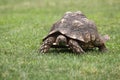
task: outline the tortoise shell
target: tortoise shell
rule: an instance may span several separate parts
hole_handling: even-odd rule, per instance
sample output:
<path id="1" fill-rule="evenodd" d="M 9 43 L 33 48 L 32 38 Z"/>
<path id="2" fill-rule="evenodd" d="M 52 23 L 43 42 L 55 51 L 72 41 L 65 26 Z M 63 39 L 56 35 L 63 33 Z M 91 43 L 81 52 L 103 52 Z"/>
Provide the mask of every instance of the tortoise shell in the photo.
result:
<path id="1" fill-rule="evenodd" d="M 59 33 L 64 35 L 68 37 L 76 40 L 81 41 L 85 43 L 88 43 L 92 41 L 92 42 L 96 40 L 96 39 L 100 37 L 99 36 L 95 23 L 92 21 L 87 19 L 87 18 L 84 14 L 79 11 L 75 12 L 66 12 L 62 18 L 60 20 L 53 24 L 53 25 L 49 33 L 43 40 L 43 41 L 47 38 L 52 35 L 55 35 Z"/>

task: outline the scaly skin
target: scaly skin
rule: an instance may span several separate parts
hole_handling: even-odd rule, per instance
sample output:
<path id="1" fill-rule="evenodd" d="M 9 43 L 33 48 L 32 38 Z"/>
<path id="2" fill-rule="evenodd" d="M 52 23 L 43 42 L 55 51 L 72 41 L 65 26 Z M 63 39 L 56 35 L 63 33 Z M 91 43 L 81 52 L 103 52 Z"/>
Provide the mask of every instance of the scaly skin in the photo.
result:
<path id="1" fill-rule="evenodd" d="M 48 51 L 52 45 L 55 41 L 55 37 L 49 37 L 45 40 L 44 40 L 43 44 L 41 46 L 39 51 L 40 53 L 44 53 L 48 52 Z"/>
<path id="2" fill-rule="evenodd" d="M 72 48 L 73 52 L 77 53 L 81 54 L 79 53 L 84 53 L 83 49 L 80 47 L 77 41 L 70 39 L 68 44 L 71 50 Z"/>

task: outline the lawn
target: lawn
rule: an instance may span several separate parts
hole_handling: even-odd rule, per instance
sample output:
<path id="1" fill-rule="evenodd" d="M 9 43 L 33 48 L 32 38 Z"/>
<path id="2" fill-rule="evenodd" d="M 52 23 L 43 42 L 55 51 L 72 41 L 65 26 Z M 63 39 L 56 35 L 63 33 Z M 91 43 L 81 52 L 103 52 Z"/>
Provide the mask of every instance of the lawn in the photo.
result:
<path id="1" fill-rule="evenodd" d="M 120 78 L 120 0 L 0 0 L 0 80 L 119 80 Z M 37 53 L 37 51 L 42 43 L 42 39 L 47 35 L 53 23 L 60 19 L 63 14 L 67 11 L 78 11 L 78 10 L 82 11 L 88 18 L 94 20 L 97 26 L 98 30 L 102 35 L 107 34 L 111 37 L 110 41 L 107 42 L 106 45 L 109 51 L 104 53 L 101 53 L 97 51 L 89 51 L 84 54 L 80 55 L 75 55 L 74 53 L 67 51 L 61 51 L 52 49 L 48 54 L 42 55 Z"/>

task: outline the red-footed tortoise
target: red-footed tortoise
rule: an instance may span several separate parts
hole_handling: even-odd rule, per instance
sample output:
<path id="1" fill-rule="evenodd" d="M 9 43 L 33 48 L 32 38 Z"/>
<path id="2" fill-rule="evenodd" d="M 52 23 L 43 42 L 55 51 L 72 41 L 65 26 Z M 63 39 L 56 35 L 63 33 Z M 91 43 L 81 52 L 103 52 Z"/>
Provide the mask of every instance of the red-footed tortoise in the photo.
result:
<path id="1" fill-rule="evenodd" d="M 60 20 L 53 24 L 53 25 L 49 33 L 43 40 L 43 42 L 41 46 L 39 51 L 41 52 L 39 53 L 44 53 L 48 52 L 48 50 L 52 47 L 57 47 L 55 48 L 59 47 L 64 46 L 62 47 L 66 46 L 72 50 L 73 52 L 78 53 L 84 53 L 85 50 L 90 49 L 97 47 L 98 47 L 100 51 L 106 51 L 107 49 L 105 45 L 105 42 L 110 39 L 108 35 L 103 36 L 99 35 L 98 31 L 94 22 L 90 20 L 87 19 L 87 18 L 82 12 L 78 11 L 76 12 L 66 12 L 62 18 Z"/>

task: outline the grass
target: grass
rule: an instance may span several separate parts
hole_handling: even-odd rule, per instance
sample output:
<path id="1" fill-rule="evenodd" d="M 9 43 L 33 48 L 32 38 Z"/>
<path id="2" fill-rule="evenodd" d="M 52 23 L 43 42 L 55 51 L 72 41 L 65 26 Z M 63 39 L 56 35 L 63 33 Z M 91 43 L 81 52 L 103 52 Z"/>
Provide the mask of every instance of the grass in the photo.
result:
<path id="1" fill-rule="evenodd" d="M 120 23 L 120 0 L 65 0 L 12 0 L 0 0 L 0 80 L 119 80 L 120 78 L 120 31 L 119 27 Z M 60 19 L 63 14 L 67 11 L 78 11 L 76 10 L 81 10 L 88 18 L 94 20 L 97 26 L 98 30 L 101 34 L 109 34 L 111 38 L 111 40 L 106 43 L 107 48 L 108 46 L 109 51 L 105 53 L 101 53 L 97 51 L 90 51 L 85 54 L 81 55 L 75 55 L 66 51 L 50 50 L 49 54 L 43 55 L 38 55 L 37 51 L 39 47 L 42 42 L 43 37 L 47 35 L 50 28 L 54 22 Z"/>

